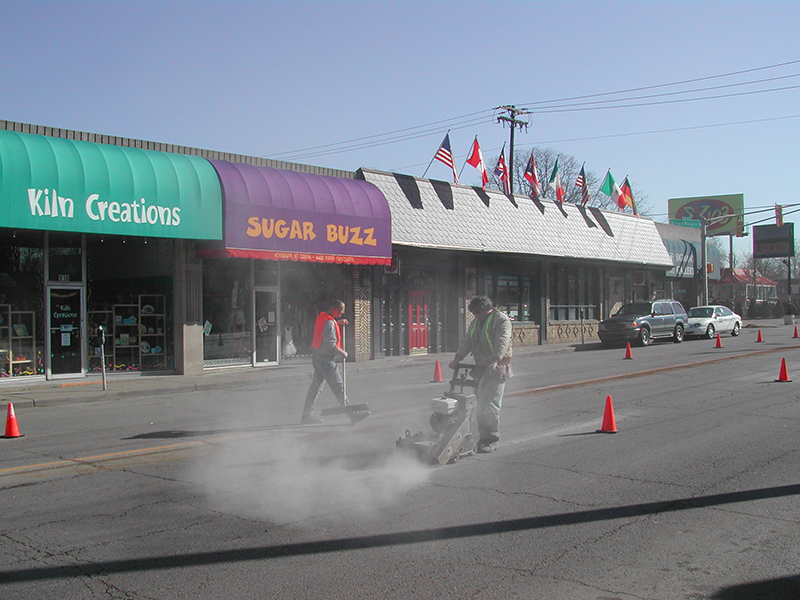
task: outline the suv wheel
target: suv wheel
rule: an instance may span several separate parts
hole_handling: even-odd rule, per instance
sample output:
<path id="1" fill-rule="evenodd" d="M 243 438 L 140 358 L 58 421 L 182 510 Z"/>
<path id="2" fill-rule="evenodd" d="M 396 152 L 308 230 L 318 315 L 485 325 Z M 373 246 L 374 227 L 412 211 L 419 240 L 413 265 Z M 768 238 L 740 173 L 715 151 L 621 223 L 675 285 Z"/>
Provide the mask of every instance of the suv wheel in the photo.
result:
<path id="1" fill-rule="evenodd" d="M 639 345 L 643 346 L 647 346 L 650 341 L 650 330 L 646 327 L 641 327 L 638 338 Z"/>
<path id="2" fill-rule="evenodd" d="M 681 343 L 684 338 L 684 329 L 682 325 L 676 325 L 673 335 L 673 339 L 674 343 Z"/>

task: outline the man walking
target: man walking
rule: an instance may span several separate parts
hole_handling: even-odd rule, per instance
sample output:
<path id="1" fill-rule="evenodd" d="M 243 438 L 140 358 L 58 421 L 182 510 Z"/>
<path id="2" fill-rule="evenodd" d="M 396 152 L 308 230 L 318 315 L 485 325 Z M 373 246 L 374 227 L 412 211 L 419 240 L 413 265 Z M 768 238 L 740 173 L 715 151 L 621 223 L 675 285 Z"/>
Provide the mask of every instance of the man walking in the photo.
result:
<path id="1" fill-rule="evenodd" d="M 454 369 L 467 355 L 472 354 L 476 365 L 472 377 L 479 382 L 476 390 L 477 412 L 477 422 L 479 434 L 478 452 L 491 453 L 498 449 L 500 436 L 499 423 L 503 394 L 506 381 L 512 376 L 511 367 L 512 346 L 511 339 L 512 329 L 511 322 L 507 315 L 495 309 L 490 299 L 485 296 L 476 296 L 469 302 L 468 309 L 475 317 L 469 327 L 455 354 L 455 359 L 448 365 Z"/>
<path id="2" fill-rule="evenodd" d="M 345 304 L 341 300 L 335 299 L 329 302 L 326 312 L 320 312 L 316 319 L 312 341 L 312 361 L 314 368 L 314 374 L 306 396 L 301 423 L 306 424 L 322 423 L 323 420 L 313 415 L 314 406 L 326 382 L 331 389 L 340 405 L 344 406 L 350 404 L 345 395 L 344 384 L 335 361 L 339 357 L 346 359 L 348 355 L 342 345 L 342 336 L 340 326 L 349 324 L 346 319 L 341 318 L 345 310 Z M 348 413 L 353 424 L 369 416 L 368 412 Z"/>

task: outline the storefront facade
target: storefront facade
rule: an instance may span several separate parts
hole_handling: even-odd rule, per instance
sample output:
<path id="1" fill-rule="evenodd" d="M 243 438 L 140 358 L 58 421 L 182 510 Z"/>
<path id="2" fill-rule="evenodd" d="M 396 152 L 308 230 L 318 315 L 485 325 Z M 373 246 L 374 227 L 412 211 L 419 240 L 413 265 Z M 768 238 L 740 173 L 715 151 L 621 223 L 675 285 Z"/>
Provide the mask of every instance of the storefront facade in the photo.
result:
<path id="1" fill-rule="evenodd" d="M 0 129 L 0 307 L 0 377 L 43 376 L 49 379 L 80 376 L 104 366 L 111 371 L 176 371 L 176 360 L 174 307 L 176 254 L 185 239 L 222 239 L 220 187 L 213 167 L 201 158 Z M 100 345 L 100 325 L 106 337 L 106 345 Z"/>
<path id="2" fill-rule="evenodd" d="M 198 253 L 203 259 L 204 368 L 240 365 L 273 365 L 309 356 L 314 320 L 325 303 L 333 297 L 345 301 L 351 326 L 345 329 L 351 352 L 361 360 L 373 358 L 372 327 L 372 270 L 391 262 L 391 221 L 387 201 L 373 184 L 360 180 L 217 160 L 210 160 L 220 179 L 224 201 L 224 241 L 217 244 L 201 244 Z"/>
<path id="3" fill-rule="evenodd" d="M 500 192 L 366 169 L 357 174 L 375 185 L 386 197 L 392 213 L 393 262 L 381 271 L 379 290 L 380 349 L 383 355 L 453 352 L 471 316 L 465 308 L 473 294 L 486 294 L 512 318 L 515 345 L 524 345 L 597 340 L 597 323 L 625 302 L 656 297 L 665 293 L 666 271 L 673 265 L 652 220 L 616 212 L 536 200 L 521 196 L 508 197 Z"/>

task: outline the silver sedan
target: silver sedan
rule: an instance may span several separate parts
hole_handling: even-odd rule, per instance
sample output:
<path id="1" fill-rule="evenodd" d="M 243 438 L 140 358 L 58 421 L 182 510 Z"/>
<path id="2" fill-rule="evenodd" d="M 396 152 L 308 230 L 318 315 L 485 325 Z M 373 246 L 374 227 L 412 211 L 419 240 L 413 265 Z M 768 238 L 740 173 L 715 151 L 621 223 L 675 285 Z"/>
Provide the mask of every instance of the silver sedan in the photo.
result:
<path id="1" fill-rule="evenodd" d="M 688 312 L 688 322 L 685 333 L 686 337 L 705 337 L 710 339 L 721 333 L 728 333 L 732 336 L 737 336 L 742 326 L 742 317 L 724 306 L 716 305 L 692 307 Z"/>

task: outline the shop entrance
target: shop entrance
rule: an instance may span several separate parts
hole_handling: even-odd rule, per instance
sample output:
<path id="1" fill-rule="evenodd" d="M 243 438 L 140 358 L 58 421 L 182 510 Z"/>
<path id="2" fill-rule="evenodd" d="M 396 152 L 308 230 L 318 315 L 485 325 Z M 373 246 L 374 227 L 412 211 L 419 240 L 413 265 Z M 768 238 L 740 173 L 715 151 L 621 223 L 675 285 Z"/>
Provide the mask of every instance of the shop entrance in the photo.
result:
<path id="1" fill-rule="evenodd" d="M 48 333 L 46 337 L 46 374 L 48 379 L 63 376 L 83 375 L 85 373 L 82 326 L 82 316 L 85 312 L 83 287 L 48 287 L 47 296 L 47 322 L 46 326 Z"/>
<path id="2" fill-rule="evenodd" d="M 278 363 L 279 334 L 278 301 L 278 288 L 256 288 L 254 294 L 255 350 L 255 364 Z"/>
<path id="3" fill-rule="evenodd" d="M 409 291 L 408 312 L 409 342 L 409 354 L 428 354 L 428 304 L 429 300 L 427 291 Z"/>

